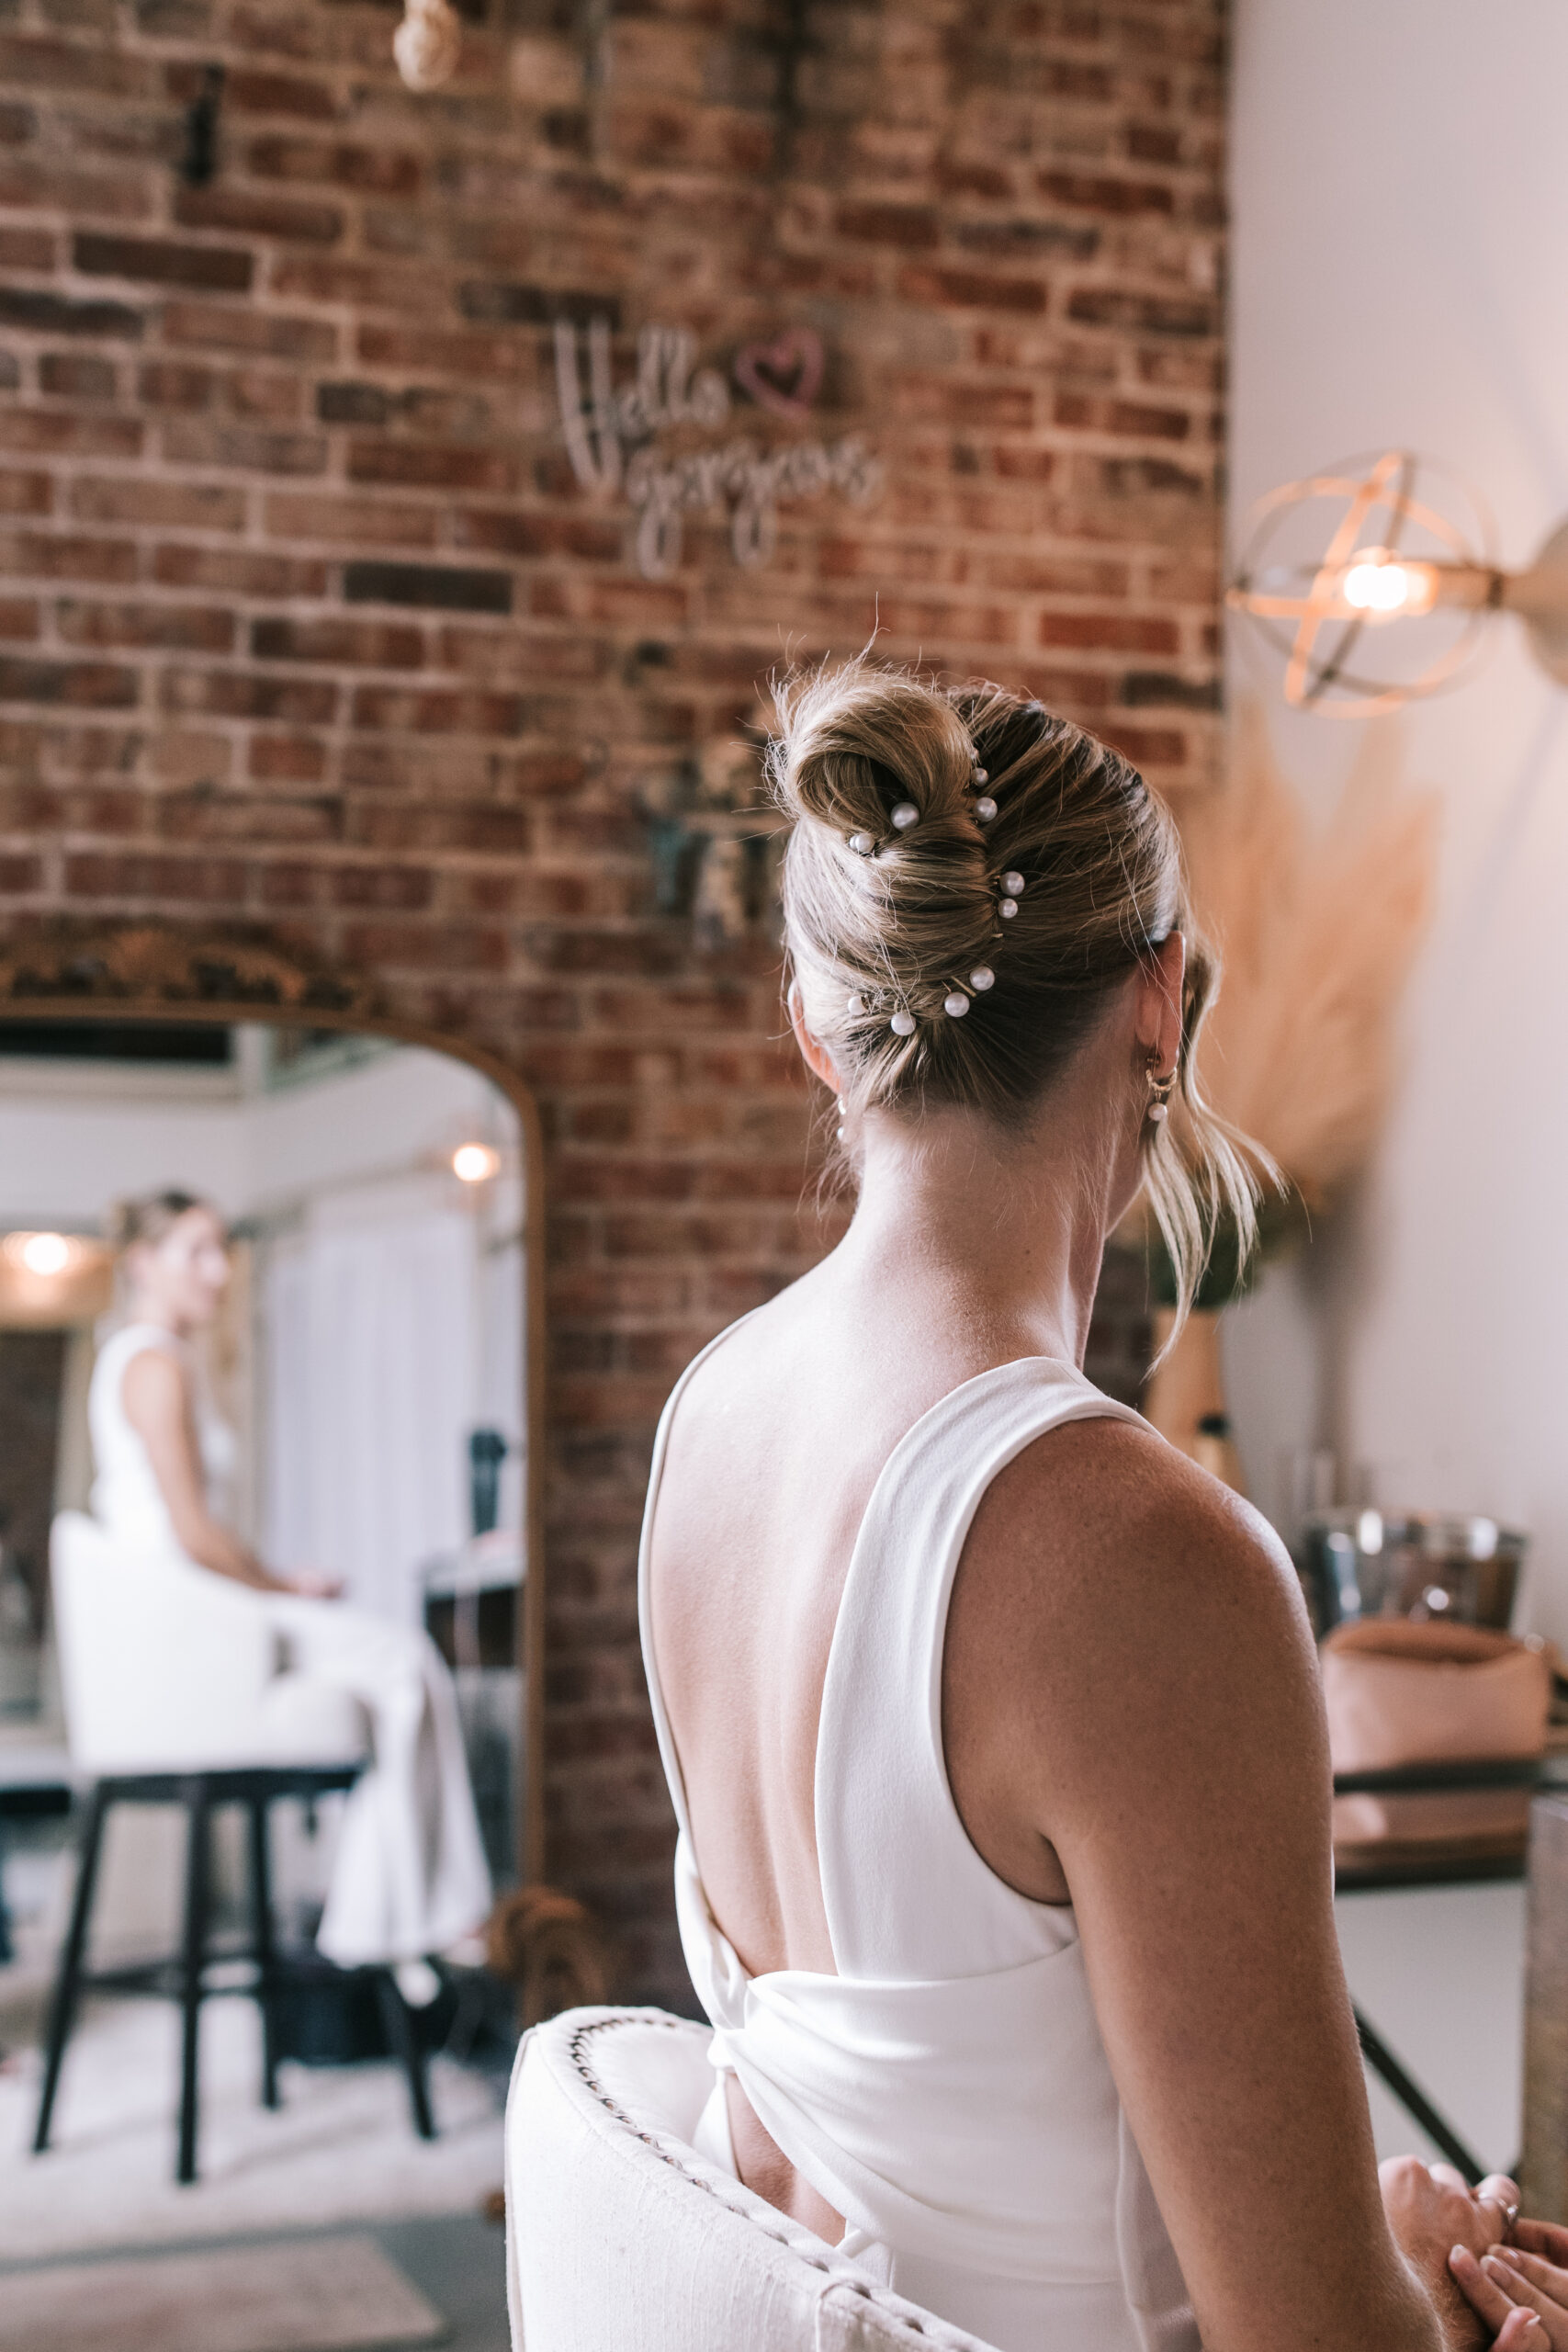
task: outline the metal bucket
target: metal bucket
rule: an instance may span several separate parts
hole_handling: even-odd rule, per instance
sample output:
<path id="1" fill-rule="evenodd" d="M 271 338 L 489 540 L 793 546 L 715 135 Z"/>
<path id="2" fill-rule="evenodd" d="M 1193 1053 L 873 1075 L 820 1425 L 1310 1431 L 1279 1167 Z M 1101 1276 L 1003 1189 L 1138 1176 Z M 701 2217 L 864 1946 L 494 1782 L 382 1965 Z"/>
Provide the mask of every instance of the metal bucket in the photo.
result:
<path id="1" fill-rule="evenodd" d="M 1303 1522 L 1303 1577 L 1320 1637 L 1337 1623 L 1380 1615 L 1423 1619 L 1444 1617 L 1499 1630 L 1508 1629 L 1528 1537 L 1483 1516 L 1387 1512 L 1371 1510 L 1339 1509 L 1313 1514 Z"/>

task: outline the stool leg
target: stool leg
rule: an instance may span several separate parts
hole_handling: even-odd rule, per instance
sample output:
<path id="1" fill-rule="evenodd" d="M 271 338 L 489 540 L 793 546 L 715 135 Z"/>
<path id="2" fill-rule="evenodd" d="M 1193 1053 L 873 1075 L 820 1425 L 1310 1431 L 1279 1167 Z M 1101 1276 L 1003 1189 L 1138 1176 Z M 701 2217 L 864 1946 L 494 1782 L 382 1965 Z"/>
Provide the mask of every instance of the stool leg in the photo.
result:
<path id="1" fill-rule="evenodd" d="M 407 2079 L 412 2120 L 418 2136 L 428 2141 L 436 2136 L 429 2098 L 424 2058 L 408 2007 L 389 1967 L 376 1968 L 375 1978 L 384 2022 L 393 2052 L 402 2065 Z"/>
<path id="2" fill-rule="evenodd" d="M 180 1996 L 183 2014 L 182 2077 L 176 2181 L 186 2186 L 196 2179 L 198 2035 L 209 1916 L 210 1798 L 206 1783 L 198 1780 L 189 1783 L 186 1797 L 188 1822 L 186 1895 Z"/>
<path id="3" fill-rule="evenodd" d="M 274 2110 L 280 2105 L 276 2076 L 275 2004 L 276 1993 L 276 1959 L 273 1932 L 267 1804 L 264 1798 L 253 1797 L 248 1804 L 251 1892 L 257 1999 L 261 2013 L 263 2041 L 262 2097 L 265 2107 Z"/>
<path id="4" fill-rule="evenodd" d="M 88 1800 L 79 1844 L 78 1871 L 69 1926 L 59 1965 L 48 2028 L 44 2075 L 33 2145 L 34 2153 L 41 2153 L 48 2146 L 52 2113 L 65 2046 L 73 2025 L 80 1990 L 83 1958 L 109 1797 L 102 1781 L 96 1784 Z"/>

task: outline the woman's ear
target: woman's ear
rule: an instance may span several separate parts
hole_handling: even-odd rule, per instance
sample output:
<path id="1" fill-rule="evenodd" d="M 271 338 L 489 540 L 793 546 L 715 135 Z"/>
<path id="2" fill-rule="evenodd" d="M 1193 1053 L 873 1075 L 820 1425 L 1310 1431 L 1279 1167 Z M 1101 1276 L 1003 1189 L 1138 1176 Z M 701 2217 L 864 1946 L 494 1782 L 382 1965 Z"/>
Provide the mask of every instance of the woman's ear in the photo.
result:
<path id="1" fill-rule="evenodd" d="M 802 1057 L 809 1069 L 837 1096 L 841 1092 L 840 1080 L 831 1055 L 807 1025 L 798 979 L 790 981 L 786 1001 L 791 1024 Z"/>
<path id="2" fill-rule="evenodd" d="M 1155 1067 L 1160 1074 L 1176 1069 L 1181 1046 L 1183 1023 L 1182 1011 L 1186 960 L 1185 939 L 1175 930 L 1157 944 L 1139 968 L 1135 1004 L 1135 1034 L 1140 1046 L 1158 1056 Z"/>

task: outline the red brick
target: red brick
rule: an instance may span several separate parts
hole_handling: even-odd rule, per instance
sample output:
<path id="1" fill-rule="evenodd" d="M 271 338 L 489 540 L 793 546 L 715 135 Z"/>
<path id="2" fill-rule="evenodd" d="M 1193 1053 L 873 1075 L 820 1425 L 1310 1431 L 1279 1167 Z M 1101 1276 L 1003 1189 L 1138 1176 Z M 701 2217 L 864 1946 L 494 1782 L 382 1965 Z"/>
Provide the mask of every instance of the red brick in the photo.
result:
<path id="1" fill-rule="evenodd" d="M 0 448 L 12 452 L 89 457 L 134 458 L 141 452 L 144 433 L 139 418 L 85 415 L 60 409 L 0 408 Z"/>
<path id="2" fill-rule="evenodd" d="M 1122 217 L 1142 213 L 1170 214 L 1174 209 L 1173 193 L 1168 184 L 1046 170 L 1038 175 L 1039 191 L 1055 204 Z"/>
<path id="3" fill-rule="evenodd" d="M 86 354 L 67 351 L 42 353 L 39 362 L 40 387 L 45 393 L 62 398 L 96 401 L 114 400 L 118 387 L 118 375 L 113 362 Z"/>
<path id="4" fill-rule="evenodd" d="M 320 738 L 298 735 L 257 734 L 252 737 L 247 756 L 247 772 L 257 781 L 316 784 L 321 782 L 327 774 L 328 757 L 326 746 Z"/>
<path id="5" fill-rule="evenodd" d="M 82 478 L 71 484 L 71 513 L 81 520 L 231 532 L 243 529 L 245 518 L 244 492 L 223 484 L 189 484 L 141 479 L 115 480 Z"/>
<path id="6" fill-rule="evenodd" d="M 73 646 L 103 650 L 155 649 L 228 653 L 234 643 L 235 623 L 233 614 L 218 608 L 168 605 L 103 605 L 63 599 L 55 605 L 55 627 L 62 642 Z"/>
<path id="7" fill-rule="evenodd" d="M 251 254 L 240 249 L 181 244 L 167 241 L 130 237 L 107 232 L 78 231 L 73 241 L 73 267 L 85 274 L 217 291 L 249 291 L 254 270 Z"/>
<path id="8" fill-rule="evenodd" d="M 266 354 L 279 357 L 331 363 L 337 354 L 337 328 L 326 322 L 267 311 L 234 309 L 209 304 L 169 301 L 161 308 L 161 330 L 164 342 L 176 345 Z"/>
<path id="9" fill-rule="evenodd" d="M 333 619 L 304 620 L 279 616 L 256 619 L 252 623 L 250 650 L 253 659 L 358 667 L 389 668 L 405 671 L 423 666 L 423 637 L 420 628 L 406 625 Z"/>
<path id="10" fill-rule="evenodd" d="M 385 686 L 359 686 L 354 691 L 351 722 L 356 728 L 402 729 L 420 732 L 513 735 L 523 730 L 524 705 L 521 695 L 478 692 L 423 691 Z"/>
<path id="11" fill-rule="evenodd" d="M 378 499 L 276 493 L 265 498 L 263 513 L 266 534 L 278 539 L 334 542 L 355 548 L 430 547 L 436 543 L 438 515 L 434 507 Z"/>
<path id="12" fill-rule="evenodd" d="M 52 476 L 43 471 L 28 471 L 5 468 L 0 469 L 0 514 L 38 515 L 50 514 L 53 500 Z"/>
<path id="13" fill-rule="evenodd" d="M 208 857 L 176 857 L 119 852 L 110 855 L 83 853 L 67 855 L 65 887 L 73 894 L 85 899 L 156 900 L 177 905 L 186 902 L 203 906 L 236 904 L 244 899 L 246 868 L 240 860 Z"/>
<path id="14" fill-rule="evenodd" d="M 505 492 L 518 487 L 519 471 L 516 460 L 502 451 L 475 447 L 364 440 L 350 444 L 347 469 L 350 480 L 357 482 Z"/>
<path id="15" fill-rule="evenodd" d="M 270 136 L 251 141 L 246 155 L 247 169 L 257 177 L 328 185 L 364 195 L 412 197 L 419 192 L 424 177 L 423 160 L 412 152 L 344 141 L 323 141 L 297 137 Z"/>
<path id="16" fill-rule="evenodd" d="M 139 699 L 139 682 L 135 672 L 105 664 L 58 662 L 16 657 L 0 657 L 0 701 L 66 704 L 80 707 L 110 708 L 133 707 Z"/>
<path id="17" fill-rule="evenodd" d="M 898 292 L 905 301 L 933 308 L 957 307 L 1041 315 L 1048 306 L 1046 285 L 1038 280 L 1003 277 L 969 270 L 907 266 L 898 273 Z"/>
<path id="18" fill-rule="evenodd" d="M 108 584 L 134 582 L 139 572 L 139 549 L 134 540 L 112 541 L 78 535 L 0 532 L 0 575 L 73 580 Z"/>
<path id="19" fill-rule="evenodd" d="M 336 713 L 339 691 L 334 683 L 269 674 L 189 669 L 170 669 L 161 681 L 163 707 L 168 711 L 314 725 L 329 724 Z"/>
<path id="20" fill-rule="evenodd" d="M 231 187 L 219 183 L 198 188 L 181 187 L 175 198 L 174 218 L 181 226 L 208 228 L 290 243 L 326 246 L 337 243 L 344 234 L 344 214 L 338 206 L 279 197 L 267 192 Z"/>
<path id="21" fill-rule="evenodd" d="M 888 245 L 904 249 L 933 249 L 941 241 L 940 215 L 931 208 L 863 203 L 840 203 L 835 213 L 833 225 L 838 234 L 852 241 Z"/>
<path id="22" fill-rule="evenodd" d="M 326 594 L 329 574 L 325 564 L 317 560 L 295 559 L 279 553 L 261 553 L 229 546 L 213 547 L 176 542 L 156 546 L 152 552 L 152 576 L 160 584 L 273 599 L 293 596 L 318 598 Z"/>

